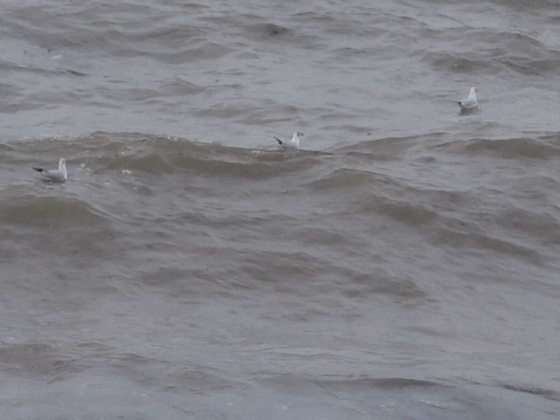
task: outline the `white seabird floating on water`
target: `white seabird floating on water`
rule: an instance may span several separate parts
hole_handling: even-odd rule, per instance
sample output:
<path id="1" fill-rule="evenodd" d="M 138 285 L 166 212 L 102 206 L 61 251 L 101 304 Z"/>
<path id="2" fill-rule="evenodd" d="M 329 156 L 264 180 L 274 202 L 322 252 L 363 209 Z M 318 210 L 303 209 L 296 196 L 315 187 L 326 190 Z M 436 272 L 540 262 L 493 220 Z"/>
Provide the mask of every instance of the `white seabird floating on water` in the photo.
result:
<path id="1" fill-rule="evenodd" d="M 478 90 L 476 87 L 472 87 L 470 90 L 469 96 L 467 98 L 457 102 L 462 112 L 467 111 L 472 111 L 477 109 L 478 107 L 478 103 L 477 101 L 476 94 Z"/>
<path id="2" fill-rule="evenodd" d="M 67 175 L 66 162 L 65 158 L 60 158 L 57 170 L 53 169 L 54 170 L 48 170 L 41 168 L 35 167 L 31 167 L 37 171 L 43 173 L 46 179 L 56 182 L 62 182 L 67 179 Z"/>
<path id="3" fill-rule="evenodd" d="M 300 136 L 303 136 L 304 134 L 296 130 L 293 135 L 292 139 L 289 141 L 283 141 L 277 137 L 274 138 L 278 141 L 280 147 L 285 150 L 295 150 L 299 149 L 300 145 Z"/>

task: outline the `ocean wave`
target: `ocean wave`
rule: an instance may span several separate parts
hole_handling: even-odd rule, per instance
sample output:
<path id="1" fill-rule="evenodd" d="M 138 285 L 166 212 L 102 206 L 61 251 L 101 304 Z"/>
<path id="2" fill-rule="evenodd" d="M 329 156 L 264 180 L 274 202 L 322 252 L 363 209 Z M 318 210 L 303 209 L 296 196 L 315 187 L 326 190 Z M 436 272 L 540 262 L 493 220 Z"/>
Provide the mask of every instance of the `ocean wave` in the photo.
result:
<path id="1" fill-rule="evenodd" d="M 539 138 L 522 138 L 500 139 L 471 139 L 463 141 L 457 141 L 447 145 L 448 150 L 453 150 L 465 155 L 476 156 L 491 156 L 495 158 L 506 159 L 517 159 L 524 158 L 544 160 L 552 159 L 560 155 L 560 144 L 557 136 L 548 136 Z"/>
<path id="2" fill-rule="evenodd" d="M 14 259 L 30 253 L 46 256 L 54 255 L 71 259 L 73 264 L 88 264 L 97 259 L 117 255 L 123 242 L 118 240 L 119 232 L 113 223 L 119 218 L 94 206 L 91 199 L 87 200 L 64 192 L 66 185 L 42 186 L 33 192 L 25 191 L 21 192 L 3 191 L 4 198 L 0 204 L 0 222 L 3 226 L 2 233 L 4 240 L 14 245 L 5 250 Z"/>
<path id="3" fill-rule="evenodd" d="M 87 368 L 81 365 L 78 360 L 58 351 L 55 345 L 39 343 L 28 343 L 24 344 L 16 344 L 0 347 L 0 364 L 12 366 L 8 371 L 10 374 L 18 376 L 31 377 L 37 380 L 45 380 L 50 383 L 60 380 L 66 379 L 73 374 L 79 372 L 83 371 Z"/>
<path id="4" fill-rule="evenodd" d="M 14 195 L 4 194 L 5 199 L 2 203 L 0 215 L 0 221 L 7 224 L 43 228 L 47 230 L 72 228 L 77 229 L 90 229 L 105 224 L 108 217 L 80 198 L 60 197 L 56 192 L 52 195 Z"/>
<path id="5" fill-rule="evenodd" d="M 500 31 L 488 28 L 483 29 L 459 28 L 435 31 L 428 36 L 437 39 L 444 36 L 449 45 L 453 45 L 454 49 L 420 50 L 415 54 L 435 69 L 455 73 L 459 73 L 492 75 L 498 73 L 508 73 L 512 72 L 525 75 L 545 75 L 557 71 L 560 67 L 560 54 L 536 38 L 527 33 L 521 32 Z"/>
<path id="6" fill-rule="evenodd" d="M 317 164 L 324 155 L 316 152 L 299 151 L 294 153 L 287 153 L 277 150 L 246 149 L 221 145 L 217 143 L 198 142 L 180 138 L 149 135 L 138 133 L 111 133 L 97 132 L 90 135 L 80 138 L 77 152 L 87 156 L 88 165 L 103 170 L 130 171 L 151 174 L 170 174 L 187 173 L 199 176 L 228 177 L 251 179 L 267 179 L 300 171 Z"/>

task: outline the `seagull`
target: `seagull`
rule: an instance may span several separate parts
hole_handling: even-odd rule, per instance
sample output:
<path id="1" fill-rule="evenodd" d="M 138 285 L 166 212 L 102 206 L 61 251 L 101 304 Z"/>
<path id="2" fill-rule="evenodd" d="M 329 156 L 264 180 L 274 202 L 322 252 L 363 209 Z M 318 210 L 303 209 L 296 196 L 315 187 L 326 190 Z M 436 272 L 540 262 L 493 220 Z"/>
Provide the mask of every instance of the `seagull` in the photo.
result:
<path id="1" fill-rule="evenodd" d="M 474 110 L 478 108 L 478 103 L 476 97 L 476 93 L 478 90 L 476 87 L 472 87 L 469 94 L 468 98 L 457 102 L 462 111 L 470 111 Z"/>
<path id="2" fill-rule="evenodd" d="M 299 149 L 300 143 L 300 136 L 303 136 L 304 134 L 296 130 L 293 135 L 292 139 L 288 142 L 289 141 L 283 141 L 276 137 L 275 138 L 278 142 L 281 148 L 285 150 L 294 150 Z"/>
<path id="3" fill-rule="evenodd" d="M 44 174 L 47 179 L 56 182 L 62 182 L 67 179 L 67 175 L 66 162 L 65 158 L 60 158 L 57 170 L 48 170 L 41 168 L 35 167 L 31 167 L 35 170 Z"/>

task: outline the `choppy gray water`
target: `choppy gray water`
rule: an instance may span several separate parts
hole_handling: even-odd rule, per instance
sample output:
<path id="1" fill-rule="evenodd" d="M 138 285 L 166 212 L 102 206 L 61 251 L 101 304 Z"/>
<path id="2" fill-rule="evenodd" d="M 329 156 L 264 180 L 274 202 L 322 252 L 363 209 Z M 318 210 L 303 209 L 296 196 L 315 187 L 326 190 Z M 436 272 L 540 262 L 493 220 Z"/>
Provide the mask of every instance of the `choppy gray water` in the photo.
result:
<path id="1" fill-rule="evenodd" d="M 280 419 L 557 419 L 560 415 L 560 262 L 560 118 L 560 6 L 554 1 L 403 1 L 188 3 L 176 1 L 4 2 L 0 18 L 1 124 L 0 233 L 0 411 L 9 419 L 181 419 L 185 418 Z M 70 179 L 64 184 L 43 183 L 30 166 L 55 167 L 59 157 L 66 157 Z M 465 98 L 471 85 L 479 87 L 480 112 L 462 117 L 454 100 Z M 304 132 L 302 151 L 278 152 L 273 136 L 289 137 L 295 128 Z"/>

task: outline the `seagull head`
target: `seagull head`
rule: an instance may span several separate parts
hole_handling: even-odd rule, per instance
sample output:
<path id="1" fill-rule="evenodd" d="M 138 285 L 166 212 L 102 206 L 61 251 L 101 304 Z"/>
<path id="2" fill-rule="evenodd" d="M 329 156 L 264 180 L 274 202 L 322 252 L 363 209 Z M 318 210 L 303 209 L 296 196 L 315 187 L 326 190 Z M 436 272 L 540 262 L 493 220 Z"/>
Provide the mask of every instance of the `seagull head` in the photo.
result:
<path id="1" fill-rule="evenodd" d="M 299 148 L 300 140 L 299 136 L 304 136 L 302 135 L 304 134 L 296 130 L 294 133 L 292 138 L 290 142 L 296 144 Z"/>

